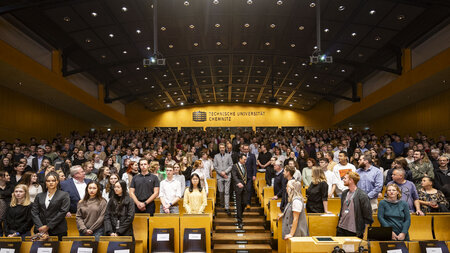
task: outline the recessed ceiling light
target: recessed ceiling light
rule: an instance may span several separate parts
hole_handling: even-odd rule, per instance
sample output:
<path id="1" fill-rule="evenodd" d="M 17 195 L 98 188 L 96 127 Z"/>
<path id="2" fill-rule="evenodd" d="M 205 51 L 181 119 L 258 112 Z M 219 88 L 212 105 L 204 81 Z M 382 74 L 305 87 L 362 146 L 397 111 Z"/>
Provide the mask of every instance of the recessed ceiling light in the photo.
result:
<path id="1" fill-rule="evenodd" d="M 219 79 L 219 82 L 223 82 L 223 79 Z"/>
<path id="2" fill-rule="evenodd" d="M 265 44 L 266 46 L 270 46 L 270 42 L 265 42 Z"/>
<path id="3" fill-rule="evenodd" d="M 106 58 L 106 55 L 101 55 L 101 58 L 104 59 Z"/>
<path id="4" fill-rule="evenodd" d="M 328 28 L 325 28 L 324 31 L 326 33 L 330 31 Z"/>
<path id="5" fill-rule="evenodd" d="M 341 50 L 339 49 L 336 50 L 337 53 L 341 53 Z"/>
<path id="6" fill-rule="evenodd" d="M 342 5 L 338 7 L 339 12 L 340 11 L 344 11 L 346 7 Z"/>
<path id="7" fill-rule="evenodd" d="M 371 10 L 370 9 L 369 14 L 372 15 L 376 14 L 376 11 L 375 10 Z"/>
<path id="8" fill-rule="evenodd" d="M 136 31 L 137 34 L 140 34 L 141 32 L 140 28 L 139 30 L 138 28 Z"/>
<path id="9" fill-rule="evenodd" d="M 148 80 L 148 77 L 144 77 L 144 80 Z"/>
<path id="10" fill-rule="evenodd" d="M 357 35 L 354 31 L 351 35 L 352 37 L 356 37 Z"/>
<path id="11" fill-rule="evenodd" d="M 283 91 L 283 94 L 286 94 L 286 91 Z"/>
<path id="12" fill-rule="evenodd" d="M 163 77 L 167 77 L 167 74 L 163 74 Z"/>
<path id="13" fill-rule="evenodd" d="M 222 44 L 219 40 L 217 43 L 216 41 L 216 45 L 219 46 Z"/>
<path id="14" fill-rule="evenodd" d="M 313 2 L 311 2 L 309 6 L 312 8 L 313 8 L 317 5 Z"/>
<path id="15" fill-rule="evenodd" d="M 283 1 L 282 0 L 278 0 L 277 3 L 277 5 L 282 5 L 283 3 Z"/>
<path id="16" fill-rule="evenodd" d="M 168 103 L 167 105 L 168 109 L 170 106 Z"/>
<path id="17" fill-rule="evenodd" d="M 308 84 L 305 86 L 309 88 L 311 86 Z"/>
<path id="18" fill-rule="evenodd" d="M 223 99 L 220 101 L 223 102 Z"/>
<path id="19" fill-rule="evenodd" d="M 248 42 L 244 41 L 243 40 L 242 45 L 246 46 L 244 45 L 247 45 L 247 43 Z"/>
<path id="20" fill-rule="evenodd" d="M 255 82 L 258 83 L 259 81 L 259 79 L 256 79 Z"/>
<path id="21" fill-rule="evenodd" d="M 300 30 L 304 30 L 305 27 L 303 26 L 299 26 L 298 30 L 299 29 Z"/>
<path id="22" fill-rule="evenodd" d="M 264 63 L 264 59 L 263 59 L 259 62 Z"/>
<path id="23" fill-rule="evenodd" d="M 218 73 L 222 73 L 222 70 L 218 70 Z"/>
<path id="24" fill-rule="evenodd" d="M 244 62 L 245 61 L 242 57 L 240 60 L 240 62 Z"/>
<path id="25" fill-rule="evenodd" d="M 167 100 L 162 100 L 163 103 L 167 102 L 165 101 Z"/>
<path id="26" fill-rule="evenodd" d="M 290 108 L 291 107 L 294 105 L 290 104 Z"/>
<path id="27" fill-rule="evenodd" d="M 182 102 L 179 104 L 183 106 L 185 104 Z"/>
<path id="28" fill-rule="evenodd" d="M 265 99 L 263 102 L 264 103 L 266 103 Z"/>
<path id="29" fill-rule="evenodd" d="M 245 23 L 244 26 L 245 27 L 247 28 L 251 26 L 250 25 L 249 23 Z"/>
<path id="30" fill-rule="evenodd" d="M 279 103 L 280 102 L 276 102 L 277 106 Z"/>
<path id="31" fill-rule="evenodd" d="M 293 85 L 293 83 L 291 82 L 289 82 L 289 85 Z"/>
<path id="32" fill-rule="evenodd" d="M 111 38 L 115 37 L 114 36 L 114 34 L 110 33 L 108 36 Z"/>
<path id="33" fill-rule="evenodd" d="M 62 19 L 66 22 L 70 22 L 71 21 L 70 17 L 66 16 Z"/>
<path id="34" fill-rule="evenodd" d="M 193 45 L 196 47 L 199 45 L 196 41 Z"/>
<path id="35" fill-rule="evenodd" d="M 215 5 L 219 4 L 219 0 L 213 0 L 213 4 L 217 4 Z"/>
<path id="36" fill-rule="evenodd" d="M 315 76 L 312 78 L 317 79 L 318 79 L 318 76 Z"/>
<path id="37" fill-rule="evenodd" d="M 220 58 L 216 61 L 221 62 L 222 62 L 222 58 L 221 60 Z"/>
<path id="38" fill-rule="evenodd" d="M 125 50 L 121 53 L 126 54 L 127 54 L 127 51 Z"/>
<path id="39" fill-rule="evenodd" d="M 97 17 L 98 14 L 96 12 L 92 12 L 91 15 L 93 17 Z"/>
<path id="40" fill-rule="evenodd" d="M 192 24 L 190 25 L 189 26 L 190 29 L 194 29 L 196 27 Z"/>
<path id="41" fill-rule="evenodd" d="M 127 10 L 127 6 L 126 8 L 125 6 L 120 9 L 124 12 L 128 11 Z"/>
<path id="42" fill-rule="evenodd" d="M 293 49 L 296 45 L 294 43 L 291 43 L 290 45 Z"/>
<path id="43" fill-rule="evenodd" d="M 136 70 L 139 71 L 141 69 L 138 67 L 136 67 Z"/>
<path id="44" fill-rule="evenodd" d="M 202 74 L 204 74 L 204 71 L 202 70 L 199 72 Z"/>
<path id="45" fill-rule="evenodd" d="M 259 70 L 257 70 L 258 75 L 260 73 L 262 72 Z"/>
<path id="46" fill-rule="evenodd" d="M 173 48 L 174 46 L 171 44 L 168 45 L 169 48 Z"/>
<path id="47" fill-rule="evenodd" d="M 318 47 L 316 46 L 314 46 L 313 49 L 318 49 Z"/>
<path id="48" fill-rule="evenodd" d="M 122 72 L 122 70 L 118 70 L 117 73 L 121 74 Z"/>
<path id="49" fill-rule="evenodd" d="M 302 95 L 303 94 L 299 94 L 300 98 Z"/>
<path id="50" fill-rule="evenodd" d="M 236 99 L 236 102 L 238 102 L 238 99 Z"/>
<path id="51" fill-rule="evenodd" d="M 184 1 L 184 5 L 187 6 L 191 5 L 190 4 L 189 1 Z"/>
<path id="52" fill-rule="evenodd" d="M 397 17 L 397 20 L 400 21 L 405 19 L 405 15 L 401 14 L 400 13 Z"/>
<path id="53" fill-rule="evenodd" d="M 198 63 L 202 63 L 202 60 L 198 60 Z"/>
<path id="54" fill-rule="evenodd" d="M 270 24 L 270 26 L 269 27 L 273 29 L 274 28 L 277 26 L 274 24 Z"/>
<path id="55" fill-rule="evenodd" d="M 184 72 L 181 72 L 180 75 L 184 75 Z"/>
<path id="56" fill-rule="evenodd" d="M 221 25 L 218 23 L 216 23 L 215 26 L 217 28 L 219 28 Z"/>
<path id="57" fill-rule="evenodd" d="M 148 46 L 147 48 L 146 46 L 146 50 L 150 50 L 152 49 Z"/>
<path id="58" fill-rule="evenodd" d="M 380 41 L 381 40 L 381 36 L 377 35 L 373 38 L 377 41 Z"/>
<path id="59" fill-rule="evenodd" d="M 295 73 L 294 76 L 297 77 L 300 75 L 297 73 Z"/>
<path id="60" fill-rule="evenodd" d="M 287 62 L 286 61 L 282 61 L 282 64 L 286 64 Z"/>
<path id="61" fill-rule="evenodd" d="M 86 43 L 90 43 L 91 41 L 91 39 L 90 38 L 86 38 L 85 41 Z"/>
<path id="62" fill-rule="evenodd" d="M 158 94 L 158 97 L 161 97 L 161 94 Z"/>
<path id="63" fill-rule="evenodd" d="M 277 75 L 281 75 L 281 72 L 277 72 Z"/>
<path id="64" fill-rule="evenodd" d="M 151 88 L 155 88 L 154 84 L 153 86 L 152 84 Z"/>
<path id="65" fill-rule="evenodd" d="M 365 55 L 362 53 L 358 53 L 358 57 L 363 57 Z"/>
<path id="66" fill-rule="evenodd" d="M 166 31 L 166 26 L 165 28 L 164 26 L 160 28 L 162 32 L 163 31 Z"/>
<path id="67" fill-rule="evenodd" d="M 347 71 L 345 69 L 341 69 L 341 72 L 344 73 Z"/>
<path id="68" fill-rule="evenodd" d="M 251 5 L 253 2 L 252 0 L 247 0 L 247 4 Z"/>

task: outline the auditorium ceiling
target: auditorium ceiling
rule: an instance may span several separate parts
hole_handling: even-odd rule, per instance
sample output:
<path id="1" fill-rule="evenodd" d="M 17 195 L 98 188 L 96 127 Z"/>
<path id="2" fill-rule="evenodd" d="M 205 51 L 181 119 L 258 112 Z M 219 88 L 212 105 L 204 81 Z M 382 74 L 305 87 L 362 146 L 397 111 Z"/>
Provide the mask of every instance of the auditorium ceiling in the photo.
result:
<path id="1" fill-rule="evenodd" d="M 0 5 L 0 14 L 12 17 L 23 25 L 22 29 L 38 41 L 61 50 L 64 64 L 63 74 L 67 76 L 82 73 L 89 74 L 111 91 L 106 101 L 122 100 L 125 104 L 138 99 L 151 111 L 196 104 L 220 104 L 224 103 L 269 104 L 309 111 L 321 99 L 332 101 L 339 98 L 357 102 L 357 96 L 346 93 L 375 71 L 384 71 L 396 74 L 401 74 L 401 48 L 410 47 L 432 35 L 436 28 L 448 19 L 450 4 L 447 0 L 426 1 L 422 0 L 320 0 L 321 40 L 322 53 L 333 57 L 333 63 L 309 64 L 310 58 L 317 46 L 316 25 L 316 12 L 320 2 L 309 0 L 160 0 L 157 4 L 157 21 L 158 49 L 161 58 L 167 59 L 164 67 L 143 67 L 143 59 L 152 56 L 155 46 L 153 40 L 153 0 L 73 0 L 17 1 L 3 1 Z"/>

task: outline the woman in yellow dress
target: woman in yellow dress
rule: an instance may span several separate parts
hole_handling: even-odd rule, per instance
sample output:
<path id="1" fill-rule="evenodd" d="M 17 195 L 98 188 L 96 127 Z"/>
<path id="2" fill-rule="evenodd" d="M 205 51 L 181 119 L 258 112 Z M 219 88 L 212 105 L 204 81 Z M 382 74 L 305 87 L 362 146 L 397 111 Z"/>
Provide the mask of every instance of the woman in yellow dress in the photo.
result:
<path id="1" fill-rule="evenodd" d="M 207 194 L 205 190 L 202 187 L 200 183 L 200 178 L 198 174 L 194 173 L 193 173 L 190 180 L 190 184 L 189 188 L 186 189 L 184 193 L 184 201 L 183 205 L 187 214 L 200 214 L 204 213 L 204 210 L 207 205 Z"/>

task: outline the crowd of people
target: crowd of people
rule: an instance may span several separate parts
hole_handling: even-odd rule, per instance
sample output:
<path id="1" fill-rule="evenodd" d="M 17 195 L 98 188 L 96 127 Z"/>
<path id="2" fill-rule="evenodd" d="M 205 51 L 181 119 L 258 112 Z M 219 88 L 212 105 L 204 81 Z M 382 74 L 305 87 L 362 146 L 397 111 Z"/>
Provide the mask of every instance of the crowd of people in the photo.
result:
<path id="1" fill-rule="evenodd" d="M 305 213 L 328 213 L 328 198 L 341 197 L 341 208 L 336 235 L 341 236 L 362 236 L 364 229 L 373 222 L 372 215 L 376 211 L 381 225 L 393 227 L 392 240 L 407 240 L 411 214 L 420 215 L 430 212 L 448 212 L 450 195 L 450 173 L 448 166 L 450 155 L 450 144 L 443 135 L 434 140 L 419 132 L 414 136 L 400 136 L 394 133 L 377 136 L 369 131 L 349 131 L 340 129 L 313 131 L 298 129 L 261 130 L 254 132 L 239 131 L 234 133 L 218 130 L 201 131 L 197 130 L 181 131 L 160 129 L 136 131 L 98 132 L 94 131 L 83 133 L 74 132 L 66 138 L 59 134 L 51 141 L 45 139 L 24 141 L 16 139 L 11 143 L 0 141 L 0 232 L 6 236 L 28 236 L 34 225 L 34 232 L 61 237 L 67 235 L 66 217 L 75 216 L 80 235 L 99 236 L 133 236 L 133 221 L 135 213 L 148 213 L 153 216 L 158 207 L 161 213 L 179 213 L 181 207 L 189 214 L 203 213 L 207 205 L 208 181 L 216 173 L 218 193 L 218 204 L 230 215 L 230 195 L 236 195 L 237 220 L 239 227 L 243 227 L 243 211 L 250 206 L 257 173 L 264 173 L 267 185 L 274 187 L 274 199 L 281 199 L 281 213 L 283 238 L 309 235 Z M 302 196 L 301 187 L 306 188 L 306 196 Z M 160 206 L 155 205 L 155 198 L 160 200 Z"/>

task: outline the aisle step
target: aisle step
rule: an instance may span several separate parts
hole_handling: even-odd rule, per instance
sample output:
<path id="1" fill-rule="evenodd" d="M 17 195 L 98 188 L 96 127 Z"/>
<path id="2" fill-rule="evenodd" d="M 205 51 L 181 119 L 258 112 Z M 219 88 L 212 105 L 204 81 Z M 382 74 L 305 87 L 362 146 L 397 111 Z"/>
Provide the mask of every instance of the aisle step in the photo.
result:
<path id="1" fill-rule="evenodd" d="M 271 236 L 270 233 L 213 233 L 212 239 L 213 243 L 214 244 L 219 243 L 223 243 L 246 244 L 266 244 L 264 243 L 270 244 L 271 240 Z"/>
<path id="2" fill-rule="evenodd" d="M 231 226 L 235 225 L 236 222 L 237 224 L 237 219 L 235 218 L 216 218 L 214 219 L 214 223 L 216 226 L 225 225 L 231 225 Z M 246 225 L 263 225 L 265 222 L 265 217 L 252 218 L 248 218 L 244 217 L 243 219 L 243 223 Z"/>
<path id="3" fill-rule="evenodd" d="M 242 230 L 239 229 L 238 226 L 216 226 L 214 231 L 217 233 L 243 233 L 244 230 L 246 234 L 247 233 L 252 233 L 257 232 L 261 233 L 265 232 L 265 230 L 264 226 L 244 226 Z"/>
<path id="4" fill-rule="evenodd" d="M 214 247 L 214 253 L 219 253 L 240 252 L 258 253 L 260 252 L 263 253 L 272 253 L 272 249 L 270 245 L 266 244 L 215 244 Z"/>
<path id="5" fill-rule="evenodd" d="M 217 218 L 224 218 L 231 217 L 235 217 L 236 213 L 237 212 L 231 212 L 231 216 L 228 216 L 228 214 L 224 212 L 218 212 L 216 215 Z M 251 218 L 254 217 L 259 217 L 262 215 L 258 212 L 244 212 L 243 214 L 244 218 L 247 217 Z"/>
<path id="6" fill-rule="evenodd" d="M 249 212 L 260 212 L 260 213 L 264 211 L 264 209 L 262 207 L 258 206 L 250 206 L 252 207 L 248 210 L 244 210 L 244 213 Z M 225 208 L 220 207 L 216 207 L 215 211 L 216 210 L 218 212 L 225 212 Z M 234 206 L 230 206 L 230 211 L 232 211 L 236 210 L 236 207 Z"/>

